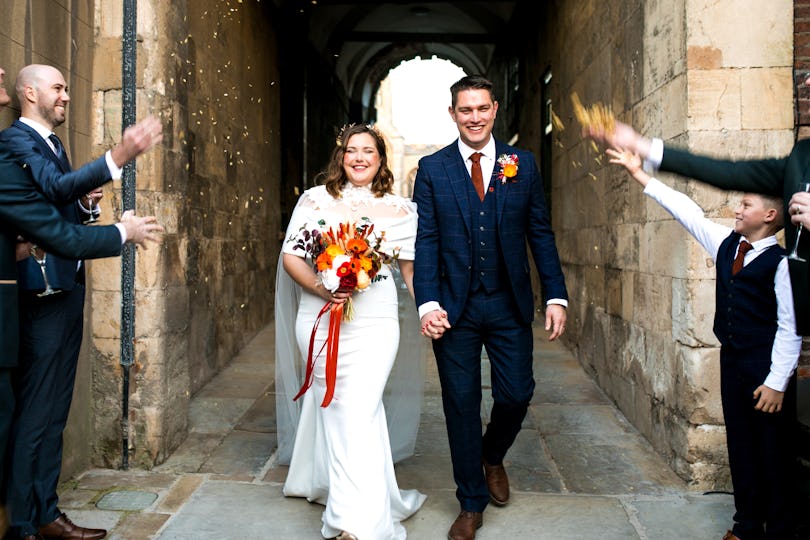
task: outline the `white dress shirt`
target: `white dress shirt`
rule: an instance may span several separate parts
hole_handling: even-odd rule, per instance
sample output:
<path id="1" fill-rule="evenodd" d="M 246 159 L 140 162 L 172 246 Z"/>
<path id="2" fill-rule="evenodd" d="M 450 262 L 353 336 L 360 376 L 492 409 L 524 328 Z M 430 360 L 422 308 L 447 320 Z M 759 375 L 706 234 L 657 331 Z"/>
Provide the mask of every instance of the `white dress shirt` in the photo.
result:
<path id="1" fill-rule="evenodd" d="M 770 372 L 763 383 L 771 389 L 783 392 L 786 388 L 793 373 L 797 366 L 802 340 L 795 332 L 795 317 L 791 285 L 788 270 L 787 260 L 783 257 L 777 268 L 774 281 L 774 290 L 777 302 L 777 328 L 772 351 Z M 676 219 L 709 253 L 716 263 L 719 247 L 734 229 L 714 222 L 705 217 L 703 210 L 691 199 L 682 193 L 670 188 L 653 177 L 646 187 L 644 193 L 654 199 Z M 777 242 L 774 235 L 751 243 L 753 248 L 744 255 L 744 267 Z"/>

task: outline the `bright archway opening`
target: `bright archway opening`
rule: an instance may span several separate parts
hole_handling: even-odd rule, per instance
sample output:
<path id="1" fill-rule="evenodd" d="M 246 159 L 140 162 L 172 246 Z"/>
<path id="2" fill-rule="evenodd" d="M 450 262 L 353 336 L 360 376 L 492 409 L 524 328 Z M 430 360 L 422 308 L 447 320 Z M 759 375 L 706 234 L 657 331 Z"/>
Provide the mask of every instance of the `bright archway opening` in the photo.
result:
<path id="1" fill-rule="evenodd" d="M 382 81 L 376 98 L 377 126 L 386 137 L 389 147 L 389 165 L 395 177 L 395 193 L 407 197 L 411 196 L 419 158 L 437 151 L 457 138 L 458 132 L 448 112 L 451 99 L 449 87 L 466 74 L 463 70 L 452 62 L 434 57 L 430 59 L 415 58 L 404 62 L 391 70 L 386 78 Z"/>

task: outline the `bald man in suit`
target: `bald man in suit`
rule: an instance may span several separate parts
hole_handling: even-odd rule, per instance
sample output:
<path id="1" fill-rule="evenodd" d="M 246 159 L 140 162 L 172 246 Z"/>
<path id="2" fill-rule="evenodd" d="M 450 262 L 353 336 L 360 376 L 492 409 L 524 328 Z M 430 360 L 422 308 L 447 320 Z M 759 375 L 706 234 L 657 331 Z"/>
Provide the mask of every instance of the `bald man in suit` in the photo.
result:
<path id="1" fill-rule="evenodd" d="M 157 242 L 163 229 L 153 217 L 138 217 L 127 211 L 117 225 L 90 227 L 69 223 L 59 212 L 36 188 L 31 176 L 30 167 L 20 165 L 19 161 L 5 151 L 0 151 L 0 464 L 0 487 L 4 484 L 2 477 L 5 467 L 5 455 L 11 418 L 14 411 L 15 402 L 11 379 L 18 360 L 19 329 L 18 318 L 18 253 L 26 254 L 26 243 L 19 241 L 21 235 L 47 251 L 67 258 L 80 259 L 100 258 L 119 255 L 124 241 L 144 246 L 146 241 Z M 5 71 L 0 67 L 0 109 L 8 105 L 10 99 L 4 87 Z M 30 538 L 42 538 L 36 531 Z M 0 523 L 0 536 L 5 532 Z"/>

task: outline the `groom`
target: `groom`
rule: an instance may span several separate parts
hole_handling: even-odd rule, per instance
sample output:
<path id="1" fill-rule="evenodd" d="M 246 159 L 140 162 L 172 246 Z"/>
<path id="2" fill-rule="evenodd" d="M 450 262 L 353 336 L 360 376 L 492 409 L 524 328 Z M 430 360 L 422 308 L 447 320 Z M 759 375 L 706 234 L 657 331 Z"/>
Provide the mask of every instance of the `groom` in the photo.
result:
<path id="1" fill-rule="evenodd" d="M 534 390 L 532 363 L 534 304 L 526 245 L 530 246 L 547 302 L 545 324 L 552 341 L 563 333 L 566 319 L 567 293 L 545 203 L 543 186 L 533 155 L 495 140 L 491 135 L 498 107 L 491 82 L 480 76 L 466 76 L 451 86 L 452 106 L 448 109 L 459 131 L 459 140 L 420 161 L 414 188 L 419 217 L 416 245 L 414 286 L 423 334 L 432 339 L 439 373 L 454 474 L 461 511 L 447 535 L 452 540 L 472 540 L 483 522 L 482 514 L 489 501 L 501 507 L 509 501 L 509 486 L 502 460 L 518 434 Z M 481 436 L 481 348 L 485 346 L 491 366 L 491 384 L 494 403 L 485 435 Z"/>

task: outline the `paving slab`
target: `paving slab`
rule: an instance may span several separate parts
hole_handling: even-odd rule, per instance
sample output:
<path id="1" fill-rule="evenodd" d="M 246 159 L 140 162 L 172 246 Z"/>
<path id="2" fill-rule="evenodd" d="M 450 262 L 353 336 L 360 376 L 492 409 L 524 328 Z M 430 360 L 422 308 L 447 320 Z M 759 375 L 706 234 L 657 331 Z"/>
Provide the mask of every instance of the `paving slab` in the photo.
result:
<path id="1" fill-rule="evenodd" d="M 202 433 L 191 432 L 177 450 L 162 464 L 157 466 L 154 470 L 169 473 L 197 473 L 208 458 L 221 443 L 228 432 Z"/>
<path id="2" fill-rule="evenodd" d="M 686 489 L 682 482 L 666 465 L 660 457 L 656 455 L 642 443 L 624 436 L 605 436 L 590 438 L 573 435 L 553 435 L 545 437 L 551 454 L 567 487 L 571 492 L 599 494 L 665 494 Z"/>
<path id="3" fill-rule="evenodd" d="M 171 516 L 170 514 L 150 513 L 135 513 L 126 515 L 120 522 L 112 533 L 107 537 L 111 540 L 149 540 L 153 538 L 159 530 Z"/>
<path id="4" fill-rule="evenodd" d="M 233 538 L 246 539 L 319 539 L 320 517 L 323 507 L 308 503 L 303 499 L 289 499 L 282 496 L 280 487 L 276 486 L 247 483 L 221 482 L 208 482 L 195 491 L 184 508 L 168 521 L 158 537 L 162 540 L 217 540 Z"/>
<path id="5" fill-rule="evenodd" d="M 484 514 L 484 525 L 475 536 L 477 540 L 531 539 L 544 540 L 581 540 L 595 538 L 602 540 L 631 540 L 640 538 L 630 521 L 621 503 L 617 499 L 608 497 L 568 496 L 520 493 L 514 495 L 514 499 L 508 506 L 500 508 L 488 508 Z M 428 492 L 428 499 L 420 511 L 405 523 L 410 538 L 429 540 L 446 538 L 447 530 L 459 511 L 454 497 L 448 498 L 446 493 Z"/>
<path id="6" fill-rule="evenodd" d="M 275 395 L 266 391 L 250 408 L 240 419 L 235 429 L 247 431 L 270 433 L 276 432 Z"/>
<path id="7" fill-rule="evenodd" d="M 676 498 L 641 500 L 634 500 L 628 504 L 636 511 L 636 516 L 647 538 L 658 540 L 681 540 L 685 538 L 702 539 L 720 539 L 732 525 L 730 518 L 734 512 L 733 496 L 724 494 L 713 494 L 711 495 L 688 495 Z"/>
<path id="8" fill-rule="evenodd" d="M 263 433 L 240 431 L 233 430 L 215 450 L 200 469 L 201 473 L 214 473 L 224 475 L 247 475 L 251 478 L 260 472 L 276 447 L 277 442 L 276 433 Z"/>
<path id="9" fill-rule="evenodd" d="M 190 431 L 201 433 L 221 433 L 230 431 L 236 423 L 255 402 L 255 398 L 215 397 L 200 397 L 192 400 L 189 409 L 189 415 Z"/>

